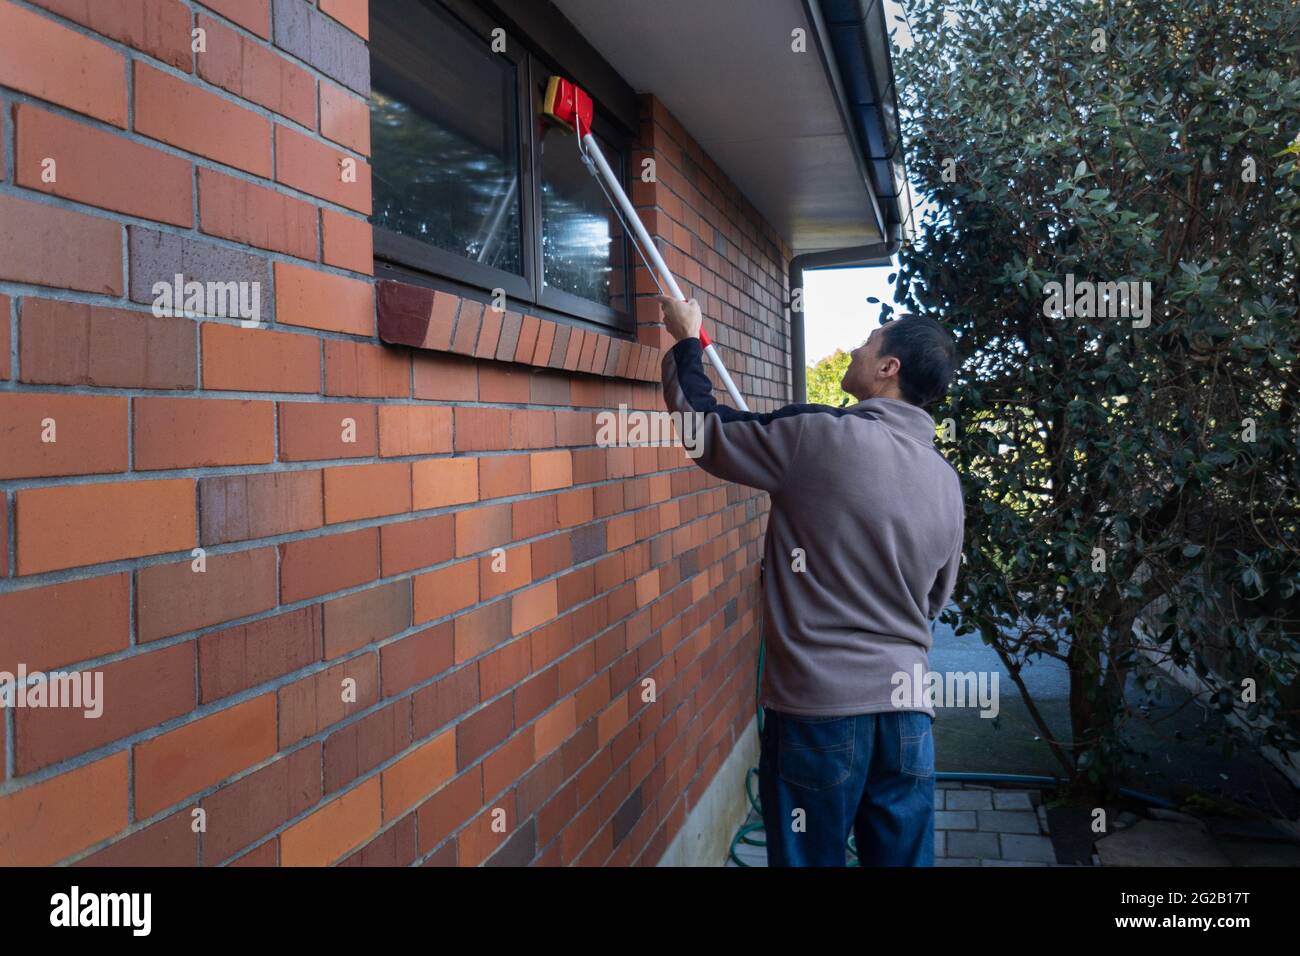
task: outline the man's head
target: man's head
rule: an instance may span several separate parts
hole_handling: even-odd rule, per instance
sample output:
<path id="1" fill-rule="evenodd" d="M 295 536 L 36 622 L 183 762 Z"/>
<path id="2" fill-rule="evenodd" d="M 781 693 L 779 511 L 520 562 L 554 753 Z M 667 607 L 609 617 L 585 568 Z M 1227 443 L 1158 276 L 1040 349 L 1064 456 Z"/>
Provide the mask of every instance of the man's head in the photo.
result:
<path id="1" fill-rule="evenodd" d="M 874 330 L 865 343 L 851 353 L 852 359 L 840 386 L 860 401 L 870 398 L 892 398 L 923 406 L 943 395 L 952 379 L 956 356 L 955 344 L 950 334 L 934 319 L 916 315 L 905 315 Z"/>

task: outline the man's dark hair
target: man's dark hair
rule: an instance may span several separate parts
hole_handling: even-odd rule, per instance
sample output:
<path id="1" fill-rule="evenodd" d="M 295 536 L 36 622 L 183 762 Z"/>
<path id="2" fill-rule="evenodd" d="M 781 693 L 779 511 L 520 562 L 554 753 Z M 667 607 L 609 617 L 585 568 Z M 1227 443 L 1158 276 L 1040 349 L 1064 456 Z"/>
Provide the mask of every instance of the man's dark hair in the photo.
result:
<path id="1" fill-rule="evenodd" d="M 914 405 L 923 406 L 940 397 L 945 393 L 953 376 L 956 358 L 956 345 L 950 333 L 937 321 L 925 316 L 907 314 L 882 325 L 883 340 L 879 354 L 898 358 L 900 362 L 899 386 L 905 400 Z"/>

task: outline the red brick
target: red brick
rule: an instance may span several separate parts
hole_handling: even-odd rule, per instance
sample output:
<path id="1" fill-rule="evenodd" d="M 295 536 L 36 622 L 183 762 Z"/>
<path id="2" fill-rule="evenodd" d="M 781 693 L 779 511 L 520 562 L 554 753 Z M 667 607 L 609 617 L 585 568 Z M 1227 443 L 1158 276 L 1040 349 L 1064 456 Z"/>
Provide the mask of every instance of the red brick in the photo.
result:
<path id="1" fill-rule="evenodd" d="M 238 626 L 201 635 L 198 642 L 199 702 L 206 703 L 242 691 L 300 669 L 322 659 L 322 613 L 320 605 L 313 605 Z"/>
<path id="2" fill-rule="evenodd" d="M 281 601 L 286 604 L 358 585 L 376 579 L 378 569 L 378 528 L 366 528 L 356 531 L 291 541 L 281 545 Z"/>
<path id="3" fill-rule="evenodd" d="M 271 177 L 271 124 L 267 119 L 232 103 L 227 99 L 136 61 L 134 68 L 134 127 L 137 132 L 184 150 L 265 178 Z"/>
<path id="4" fill-rule="evenodd" d="M 202 232 L 260 248 L 280 252 L 300 258 L 314 260 L 317 252 L 317 208 L 274 190 L 204 168 L 198 170 L 199 212 Z M 277 306 L 280 292 L 280 267 L 285 264 L 277 262 Z M 277 321 L 288 321 L 281 316 L 277 307 Z"/>
<path id="5" fill-rule="evenodd" d="M 19 186 L 130 215 L 186 227 L 192 226 L 192 168 L 188 161 L 23 103 L 15 106 L 15 177 Z M 43 180 L 51 159 L 54 182 Z"/>
<path id="6" fill-rule="evenodd" d="M 472 664 L 453 671 L 434 683 L 416 692 L 413 696 L 413 720 L 415 737 L 421 738 L 446 725 L 475 707 L 479 701 L 477 665 Z M 449 621 L 445 626 L 451 626 Z"/>
<path id="7" fill-rule="evenodd" d="M 411 511 L 411 465 L 404 461 L 369 465 L 356 465 L 324 469 L 325 519 L 327 524 L 337 523 Z"/>
<path id="8" fill-rule="evenodd" d="M 479 375 L 479 389 L 480 401 L 501 404 L 527 404 L 530 400 L 530 385 L 531 373 L 526 369 L 515 366 L 492 363 L 482 366 Z"/>
<path id="9" fill-rule="evenodd" d="M 450 452 L 452 448 L 452 410 L 444 407 L 399 405 L 382 405 L 379 409 L 380 455 L 386 457 L 440 454 Z"/>
<path id="10" fill-rule="evenodd" d="M 0 86 L 9 87 L 121 127 L 127 123 L 127 97 L 124 58 L 107 45 L 7 1 L 0 4 Z"/>
<path id="11" fill-rule="evenodd" d="M 540 330 L 540 321 L 536 316 L 526 315 L 523 320 L 515 354 L 514 361 L 521 363 L 531 363 L 536 347 L 537 338 Z"/>
<path id="12" fill-rule="evenodd" d="M 279 689 L 280 738 L 279 745 L 282 750 L 309 736 L 315 735 L 327 727 L 376 703 L 378 682 L 377 655 L 368 653 L 352 658 Z M 344 701 L 344 688 L 355 692 L 355 701 Z"/>
<path id="13" fill-rule="evenodd" d="M 127 400 L 119 397 L 40 393 L 2 392 L 0 396 L 0 479 L 123 472 L 127 469 Z"/>
<path id="14" fill-rule="evenodd" d="M 533 726 L 534 734 L 534 748 L 538 761 L 554 751 L 571 735 L 576 726 L 575 700 L 571 697 L 566 699 L 537 719 Z"/>
<path id="15" fill-rule="evenodd" d="M 337 403 L 288 402 L 279 404 L 280 458 L 285 461 L 294 461 L 373 457 L 377 454 L 378 442 L 375 406 Z"/>
<path id="16" fill-rule="evenodd" d="M 146 312 L 129 312 L 70 302 L 24 298 L 20 308 L 20 380 L 31 383 L 130 388 L 192 389 L 196 382 L 196 323 L 185 318 L 156 317 Z M 0 362 L 8 363 L 7 351 Z"/>
<path id="17" fill-rule="evenodd" d="M 120 0 L 116 3 L 107 4 L 93 0 L 33 0 L 39 5 L 87 27 L 92 31 L 123 43 L 187 72 L 191 69 L 191 15 L 186 6 L 177 0 Z"/>
<path id="18" fill-rule="evenodd" d="M 334 862 L 362 843 L 382 825 L 380 777 L 375 776 L 322 807 L 280 834 L 281 866 L 324 866 Z"/>
<path id="19" fill-rule="evenodd" d="M 507 450 L 512 448 L 511 435 L 511 411 L 504 409 L 470 407 L 455 409 L 455 451 Z"/>
<path id="20" fill-rule="evenodd" d="M 369 164 L 348 154 L 281 125 L 277 125 L 275 136 L 275 180 L 307 193 L 367 215 L 371 213 L 371 173 Z M 344 182 L 344 160 L 351 160 L 355 170 L 355 180 L 350 182 Z"/>
<path id="21" fill-rule="evenodd" d="M 453 663 L 453 622 L 445 622 L 388 644 L 380 649 L 382 690 L 385 697 L 394 696 L 447 670 Z"/>
<path id="22" fill-rule="evenodd" d="M 277 261 L 274 265 L 276 289 L 276 322 L 357 335 L 373 335 L 375 326 L 373 285 L 369 282 Z M 315 233 L 313 216 L 312 242 L 314 258 Z"/>
<path id="23" fill-rule="evenodd" d="M 573 483 L 571 454 L 567 451 L 552 451 L 529 455 L 531 468 L 531 491 L 536 492 L 570 487 Z"/>
<path id="24" fill-rule="evenodd" d="M 199 75 L 204 79 L 236 95 L 309 127 L 315 126 L 315 82 L 310 74 L 274 51 L 252 41 L 208 16 L 200 15 L 199 26 L 206 31 L 206 51 L 196 54 Z"/>
<path id="25" fill-rule="evenodd" d="M 426 518 L 383 525 L 381 529 L 381 558 L 382 576 L 388 576 L 444 562 L 453 556 L 454 518 L 449 513 Z"/>
<path id="26" fill-rule="evenodd" d="M 122 227 L 117 222 L 0 194 L 0 279 L 117 296 L 123 293 Z M 0 24 L 4 15 L 6 4 L 0 7 Z"/>
<path id="27" fill-rule="evenodd" d="M 275 456 L 275 411 L 271 402 L 169 398 L 135 398 L 134 403 L 134 468 L 144 470 L 269 463 Z"/>
<path id="28" fill-rule="evenodd" d="M 503 745 L 487 757 L 482 764 L 485 794 L 492 795 L 498 794 L 516 781 L 522 779 L 534 765 L 533 733 L 531 728 L 527 728 L 512 737 Z"/>
<path id="29" fill-rule="evenodd" d="M 10 342 L 11 316 L 10 318 L 11 306 L 9 297 L 0 293 L 0 344 Z M 10 354 L 7 349 L 0 348 L 0 380 L 8 380 L 11 376 Z"/>
<path id="30" fill-rule="evenodd" d="M 276 696 L 267 694 L 201 718 L 133 746 L 135 813 L 141 817 L 147 817 L 272 755 L 276 750 Z"/>
<path id="31" fill-rule="evenodd" d="M 147 826 L 79 861 L 77 867 L 190 867 L 197 866 L 199 837 L 193 828 L 193 818 L 189 810 L 181 810 L 151 825 Z"/>
<path id="32" fill-rule="evenodd" d="M 270 0 L 202 0 L 205 6 L 265 39 L 270 39 Z"/>
<path id="33" fill-rule="evenodd" d="M 484 500 L 495 498 L 525 494 L 529 491 L 530 473 L 528 455 L 490 455 L 479 458 L 479 478 L 480 498 Z"/>
<path id="34" fill-rule="evenodd" d="M 511 507 L 503 504 L 456 511 L 456 543 L 458 556 L 475 554 L 508 544 L 511 540 Z"/>
<path id="35" fill-rule="evenodd" d="M 327 14 L 364 39 L 369 39 L 368 28 L 369 24 L 368 9 L 368 0 L 321 0 L 320 5 L 321 11 Z"/>
<path id="36" fill-rule="evenodd" d="M 275 332 L 265 329 L 247 329 L 215 323 L 206 323 L 201 326 L 203 384 L 204 388 L 248 391 L 316 393 L 320 387 L 320 342 L 315 336 Z"/>
<path id="37" fill-rule="evenodd" d="M 484 304 L 466 299 L 461 302 L 454 334 L 450 347 L 453 352 L 469 356 L 474 353 L 483 318 Z"/>
<path id="38" fill-rule="evenodd" d="M 370 115 L 367 101 L 326 80 L 320 82 L 320 131 L 324 137 L 363 155 L 370 155 Z"/>
<path id="39" fill-rule="evenodd" d="M 454 620 L 454 654 L 456 663 L 463 663 L 489 651 L 510 637 L 511 600 L 504 600 L 478 607 Z M 480 596 L 485 601 L 487 596 Z"/>
<path id="40" fill-rule="evenodd" d="M 381 397 L 407 397 L 410 392 L 410 352 L 406 350 L 326 338 L 324 346 L 326 394 L 334 396 Z"/>
<path id="41" fill-rule="evenodd" d="M 413 392 L 414 398 L 430 400 L 478 401 L 478 363 L 462 357 L 446 354 L 415 353 L 414 358 Z"/>
<path id="42" fill-rule="evenodd" d="M 434 848 L 483 806 L 481 769 L 476 767 L 447 784 L 420 806 L 417 812 L 417 831 L 419 835 L 421 854 L 426 853 Z"/>
<path id="43" fill-rule="evenodd" d="M 210 865 L 220 863 L 262 836 L 302 813 L 318 802 L 322 794 L 320 775 L 321 744 L 313 743 L 279 759 L 204 798 L 201 804 L 207 815 L 208 829 L 203 838 L 205 863 Z"/>
<path id="44" fill-rule="evenodd" d="M 457 743 L 457 765 L 463 768 L 473 763 L 485 753 L 507 738 L 513 729 L 513 709 L 511 697 L 507 695 L 488 704 L 461 720 L 456 727 Z"/>
<path id="45" fill-rule="evenodd" d="M 373 228 L 366 220 L 321 208 L 321 225 L 324 263 L 335 267 L 372 275 L 374 271 Z"/>
<path id="46" fill-rule="evenodd" d="M 9 573 L 8 543 L 9 539 L 8 498 L 7 492 L 0 492 L 0 577 L 7 577 Z M 3 757 L 3 748 L 0 746 L 0 757 Z"/>
<path id="47" fill-rule="evenodd" d="M 411 625 L 412 602 L 410 579 L 404 579 L 348 595 L 324 603 L 324 656 L 327 661 L 398 633 Z"/>
<path id="48" fill-rule="evenodd" d="M 393 701 L 332 733 L 324 742 L 323 774 L 325 791 L 330 794 L 350 784 L 407 748 L 412 743 L 411 728 L 411 697 L 404 697 Z"/>
<path id="49" fill-rule="evenodd" d="M 412 508 L 418 511 L 478 501 L 478 458 L 428 458 L 412 463 Z"/>
<path id="50" fill-rule="evenodd" d="M 17 494 L 17 571 L 22 575 L 192 548 L 195 544 L 196 501 L 194 481 L 186 479 L 87 484 L 19 490 Z"/>
<path id="51" fill-rule="evenodd" d="M 47 866 L 83 850 L 125 829 L 128 822 L 128 754 L 121 752 L 0 797 L 0 866 Z"/>
<path id="52" fill-rule="evenodd" d="M 416 576 L 413 581 L 414 595 L 414 623 L 418 624 L 444 617 L 474 604 L 479 600 L 477 561 L 465 561 L 441 569 Z"/>
<path id="53" fill-rule="evenodd" d="M 313 529 L 323 525 L 323 487 L 320 470 L 234 475 L 202 479 L 199 486 L 202 509 L 201 543 L 205 545 L 228 543 Z"/>
<path id="54" fill-rule="evenodd" d="M 556 582 L 552 580 L 515 595 L 512 602 L 512 633 L 517 635 L 547 621 L 554 619 L 558 612 Z"/>
<path id="55" fill-rule="evenodd" d="M 485 359 L 492 359 L 498 347 L 505 314 L 489 307 L 484 313 L 477 343 L 474 350 L 474 357 Z"/>
<path id="56" fill-rule="evenodd" d="M 101 714 L 94 719 L 85 717 L 85 708 L 52 707 L 15 709 L 15 768 L 18 774 L 25 774 L 129 736 L 190 712 L 195 707 L 195 645 L 188 643 L 165 648 L 155 652 L 140 654 L 96 668 L 102 675 Z"/>
<path id="57" fill-rule="evenodd" d="M 454 776 L 456 769 L 456 749 L 455 732 L 449 730 L 418 747 L 383 772 L 383 815 L 385 821 L 394 819 L 415 805 Z"/>
<path id="58" fill-rule="evenodd" d="M 19 663 L 24 663 L 30 671 L 43 671 L 103 656 L 126 649 L 130 641 L 130 579 L 127 573 L 121 573 L 8 592 L 0 595 L 0 618 L 6 625 L 0 632 L 0 671 L 15 673 Z"/>
<path id="59" fill-rule="evenodd" d="M 205 555 L 203 572 L 194 571 L 194 559 L 142 568 L 137 574 L 137 625 L 139 641 L 146 642 L 247 616 L 271 609 L 276 606 L 276 554 L 270 547 L 231 553 Z"/>

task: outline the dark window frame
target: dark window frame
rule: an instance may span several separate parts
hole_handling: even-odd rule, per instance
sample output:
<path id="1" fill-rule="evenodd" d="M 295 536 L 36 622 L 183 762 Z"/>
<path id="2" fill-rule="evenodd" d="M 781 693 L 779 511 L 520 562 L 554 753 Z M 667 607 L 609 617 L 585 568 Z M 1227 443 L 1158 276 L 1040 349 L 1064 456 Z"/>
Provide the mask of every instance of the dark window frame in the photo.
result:
<path id="1" fill-rule="evenodd" d="M 621 223 L 617 230 L 622 254 L 610 256 L 622 274 L 622 311 L 545 284 L 541 215 L 541 159 L 538 117 L 534 111 L 534 87 L 551 74 L 572 75 L 526 41 L 507 30 L 506 51 L 492 54 L 510 59 L 515 71 L 520 209 L 523 276 L 485 265 L 375 224 L 373 228 L 376 276 L 410 277 L 425 284 L 489 301 L 497 288 L 506 292 L 508 310 L 555 315 L 561 319 L 580 319 L 600 326 L 607 331 L 635 335 L 632 249 Z M 492 29 L 506 26 L 475 0 L 418 0 L 425 5 L 438 7 L 486 45 L 490 44 Z M 598 102 L 593 126 L 597 137 L 610 147 L 605 156 L 626 187 L 633 137 L 620 125 L 605 117 Z"/>

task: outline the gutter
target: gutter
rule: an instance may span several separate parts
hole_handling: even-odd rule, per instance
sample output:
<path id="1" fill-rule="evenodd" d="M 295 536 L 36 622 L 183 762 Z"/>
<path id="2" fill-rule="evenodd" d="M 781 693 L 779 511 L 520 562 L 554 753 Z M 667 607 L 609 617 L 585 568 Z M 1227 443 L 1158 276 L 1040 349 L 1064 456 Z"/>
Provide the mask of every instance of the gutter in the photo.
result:
<path id="1" fill-rule="evenodd" d="M 804 316 L 806 301 L 802 295 L 805 269 L 843 268 L 887 265 L 902 246 L 902 230 L 900 224 L 890 224 L 886 241 L 873 244 L 800 254 L 791 259 L 788 268 L 788 285 L 792 299 L 797 290 L 800 294 L 801 309 L 790 309 L 790 343 L 792 395 L 791 401 L 798 404 L 807 401 L 805 329 Z"/>

